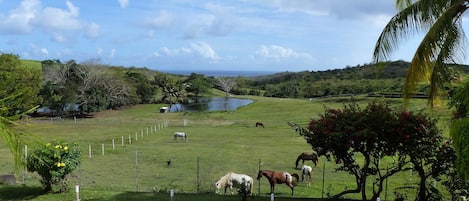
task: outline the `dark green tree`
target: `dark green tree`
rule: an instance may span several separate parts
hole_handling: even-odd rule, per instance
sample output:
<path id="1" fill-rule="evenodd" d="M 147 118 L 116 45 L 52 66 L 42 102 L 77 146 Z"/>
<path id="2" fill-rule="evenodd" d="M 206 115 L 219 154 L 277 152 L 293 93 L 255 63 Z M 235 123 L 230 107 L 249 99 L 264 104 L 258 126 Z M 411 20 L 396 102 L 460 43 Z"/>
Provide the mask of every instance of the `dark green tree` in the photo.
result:
<path id="1" fill-rule="evenodd" d="M 41 88 L 41 83 L 42 75 L 40 69 L 24 65 L 18 56 L 10 54 L 0 54 L 0 99 L 4 99 L 14 94 L 14 99 L 10 99 L 4 101 L 4 109 L 7 109 L 5 116 L 12 116 L 16 115 L 20 112 L 26 111 L 40 104 L 42 100 L 38 95 Z"/>
<path id="2" fill-rule="evenodd" d="M 195 97 L 200 97 L 204 94 L 207 93 L 213 86 L 215 84 L 208 79 L 202 74 L 192 73 L 191 74 L 184 82 L 186 86 L 186 88 L 185 88 L 187 92 L 192 94 Z"/>
<path id="3" fill-rule="evenodd" d="M 336 170 L 347 172 L 355 177 L 357 186 L 355 189 L 346 190 L 333 197 L 337 198 L 349 193 L 361 193 L 363 200 L 367 200 L 366 194 L 367 178 L 372 175 L 376 180 L 373 186 L 373 196 L 370 200 L 375 200 L 383 190 L 383 181 L 387 178 L 400 171 L 408 164 L 412 163 L 414 168 L 418 173 L 420 177 L 418 200 L 427 200 L 440 197 L 436 189 L 429 190 L 428 185 L 429 177 L 437 178 L 445 172 L 455 159 L 454 154 L 441 156 L 442 142 L 441 132 L 436 126 L 436 121 L 423 114 L 397 110 L 393 111 L 387 104 L 380 102 L 371 102 L 366 108 L 362 109 L 355 103 L 346 105 L 341 109 L 328 109 L 317 119 L 313 119 L 307 128 L 301 128 L 294 124 L 289 124 L 302 135 L 318 154 L 327 156 L 332 155 L 337 163 L 342 165 Z M 395 164 L 384 173 L 380 167 L 380 161 L 390 156 L 398 156 Z M 357 158 L 363 158 L 361 162 Z"/>
<path id="4" fill-rule="evenodd" d="M 136 89 L 136 93 L 140 99 L 140 103 L 144 104 L 153 102 L 153 99 L 156 94 L 156 86 L 151 83 L 153 82 L 149 79 L 150 78 L 141 72 L 131 71 L 127 71 L 126 74 L 128 78 L 134 85 Z"/>

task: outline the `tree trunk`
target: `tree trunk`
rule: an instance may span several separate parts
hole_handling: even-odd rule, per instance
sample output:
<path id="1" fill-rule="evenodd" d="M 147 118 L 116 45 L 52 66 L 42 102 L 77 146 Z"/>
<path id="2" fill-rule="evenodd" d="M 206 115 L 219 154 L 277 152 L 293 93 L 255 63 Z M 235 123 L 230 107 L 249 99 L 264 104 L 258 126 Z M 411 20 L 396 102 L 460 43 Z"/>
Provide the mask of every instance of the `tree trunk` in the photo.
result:
<path id="1" fill-rule="evenodd" d="M 414 163 L 414 169 L 418 172 L 420 179 L 419 185 L 418 194 L 415 200 L 418 201 L 425 201 L 427 200 L 427 196 L 426 191 L 427 191 L 426 186 L 426 180 L 425 171 L 422 165 L 420 164 Z"/>

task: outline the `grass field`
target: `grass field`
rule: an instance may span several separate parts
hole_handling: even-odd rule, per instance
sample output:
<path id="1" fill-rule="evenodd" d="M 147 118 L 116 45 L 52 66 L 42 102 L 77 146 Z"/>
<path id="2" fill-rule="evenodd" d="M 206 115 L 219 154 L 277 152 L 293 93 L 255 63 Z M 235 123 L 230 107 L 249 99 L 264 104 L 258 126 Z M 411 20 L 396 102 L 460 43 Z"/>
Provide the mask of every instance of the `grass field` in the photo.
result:
<path id="1" fill-rule="evenodd" d="M 333 108 L 341 107 L 351 98 L 341 98 L 306 100 L 257 97 L 246 97 L 256 101 L 251 104 L 234 111 L 183 113 L 159 113 L 159 108 L 163 105 L 139 105 L 128 108 L 97 113 L 94 118 L 82 119 L 67 119 L 56 121 L 46 119 L 29 121 L 19 129 L 35 135 L 44 140 L 60 139 L 80 144 L 83 157 L 81 166 L 69 179 L 70 189 L 68 193 L 40 195 L 39 177 L 31 173 L 17 176 L 21 183 L 24 177 L 24 185 L 10 186 L 0 186 L 0 200 L 75 200 L 74 185 L 80 184 L 80 200 L 169 200 L 168 191 L 174 189 L 179 200 L 240 200 L 239 196 L 223 196 L 214 194 L 214 182 L 229 171 L 247 174 L 255 178 L 259 168 L 300 173 L 294 166 L 295 159 L 299 153 L 312 150 L 310 146 L 288 126 L 287 121 L 305 126 L 311 118 L 315 118 L 324 111 L 324 105 Z M 299 183 L 295 190 L 295 198 L 290 198 L 290 189 L 284 185 L 277 185 L 275 190 L 278 200 L 301 200 L 307 198 L 319 198 L 335 194 L 345 189 L 355 188 L 354 178 L 344 173 L 334 171 L 335 163 L 327 161 L 322 157 L 318 166 L 313 169 L 313 181 L 309 187 L 306 183 Z M 412 186 L 418 179 L 416 175 L 410 176 L 411 172 L 404 172 L 389 179 L 386 194 L 388 200 L 394 200 L 393 191 L 406 192 L 412 200 L 415 192 L 414 188 L 400 188 Z M 9 173 L 13 168 L 10 154 L 4 145 L 0 143 L 0 174 Z M 263 177 L 260 182 L 256 180 L 254 191 L 257 200 L 271 200 L 268 196 L 269 188 L 268 181 Z M 447 136 L 449 113 L 446 108 L 442 107 L 430 112 L 440 118 L 440 126 Z M 181 131 L 188 133 L 189 139 L 187 143 L 173 141 L 172 132 Z M 425 106 L 425 100 L 413 100 L 410 109 L 429 111 Z M 364 98 L 354 98 L 363 105 L 372 99 Z M 262 121 L 266 128 L 255 128 L 255 121 Z M 400 107 L 400 100 L 392 100 L 396 107 Z M 345 197 L 355 199 L 360 198 L 359 194 Z M 165 165 L 168 159 L 172 160 L 172 166 Z M 383 161 L 383 164 L 391 165 L 390 161 Z M 130 135 L 133 144 L 127 143 Z M 115 148 L 111 147 L 113 139 Z M 88 156 L 91 146 L 91 157 Z"/>

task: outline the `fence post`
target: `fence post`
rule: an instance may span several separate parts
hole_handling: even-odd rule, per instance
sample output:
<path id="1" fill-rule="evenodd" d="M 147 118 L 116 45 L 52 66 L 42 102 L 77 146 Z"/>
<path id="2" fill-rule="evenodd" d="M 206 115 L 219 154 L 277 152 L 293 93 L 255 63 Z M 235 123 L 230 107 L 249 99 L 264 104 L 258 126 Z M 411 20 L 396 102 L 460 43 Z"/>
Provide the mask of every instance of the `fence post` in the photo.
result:
<path id="1" fill-rule="evenodd" d="M 261 159 L 259 159 L 258 164 L 258 172 L 260 172 L 262 163 L 261 164 Z M 257 180 L 259 181 L 258 184 L 258 195 L 260 195 L 260 185 L 261 187 L 260 182 L 262 180 Z"/>
<path id="2" fill-rule="evenodd" d="M 324 160 L 323 165 L 322 181 L 322 193 L 321 198 L 324 198 L 324 192 L 325 178 L 325 164 L 327 160 Z"/>
<path id="3" fill-rule="evenodd" d="M 104 157 L 104 144 L 102 144 L 101 148 L 102 146 L 102 154 Z"/>
<path id="4" fill-rule="evenodd" d="M 90 146 L 89 144 L 89 158 L 91 158 L 92 154 L 91 144 Z"/>
<path id="5" fill-rule="evenodd" d="M 200 177 L 200 159 L 201 158 L 197 157 L 197 193 L 199 193 L 200 187 L 200 179 L 199 181 Z"/>
<path id="6" fill-rule="evenodd" d="M 112 142 L 112 147 L 114 151 L 115 148 L 115 142 L 113 137 Z"/>
<path id="7" fill-rule="evenodd" d="M 138 192 L 138 150 L 136 150 L 136 192 Z"/>
<path id="8" fill-rule="evenodd" d="M 79 185 L 75 185 L 76 199 L 76 201 L 80 201 L 79 196 Z"/>

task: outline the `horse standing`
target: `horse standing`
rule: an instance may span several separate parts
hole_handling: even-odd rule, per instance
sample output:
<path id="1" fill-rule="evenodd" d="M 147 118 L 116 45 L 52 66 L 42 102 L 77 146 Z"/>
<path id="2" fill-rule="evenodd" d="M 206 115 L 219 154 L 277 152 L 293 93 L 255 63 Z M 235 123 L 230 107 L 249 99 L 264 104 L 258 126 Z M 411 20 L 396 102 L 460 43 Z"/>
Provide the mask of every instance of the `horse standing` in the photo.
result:
<path id="1" fill-rule="evenodd" d="M 187 142 L 188 140 L 188 136 L 183 132 L 175 132 L 174 135 L 174 141 L 178 142 L 177 141 L 177 139 L 178 137 L 183 139 L 184 142 Z"/>
<path id="2" fill-rule="evenodd" d="M 311 180 L 312 171 L 312 167 L 307 165 L 303 165 L 302 169 L 302 173 L 301 180 L 303 182 L 306 175 L 309 180 L 307 181 L 309 181 L 308 184 L 309 185 L 312 179 Z"/>
<path id="3" fill-rule="evenodd" d="M 317 153 L 315 152 L 310 153 L 304 152 L 297 157 L 295 164 L 295 168 L 298 169 L 298 164 L 301 159 L 303 163 L 303 165 L 305 160 L 309 160 L 313 161 L 313 162 L 315 166 L 316 167 L 319 161 L 318 157 L 319 158 Z"/>
<path id="4" fill-rule="evenodd" d="M 292 181 L 294 180 L 291 178 L 295 177 L 298 184 L 299 180 L 299 175 L 295 173 L 294 174 L 290 174 L 287 172 L 277 172 L 269 170 L 260 170 L 258 174 L 257 179 L 258 180 L 264 176 L 265 177 L 269 180 L 271 191 L 271 193 L 274 193 L 275 184 L 281 184 L 285 183 L 288 187 L 289 186 L 292 192 L 292 197 L 294 194 L 294 187 Z"/>
<path id="5" fill-rule="evenodd" d="M 256 122 L 255 127 L 260 127 L 264 128 L 264 124 L 261 122 Z"/>
<path id="6" fill-rule="evenodd" d="M 254 185 L 254 181 L 253 178 L 245 174 L 239 174 L 232 172 L 230 172 L 220 178 L 215 184 L 216 189 L 216 193 L 219 193 L 220 189 L 224 187 L 224 192 L 226 195 L 226 191 L 228 187 L 230 189 L 230 193 L 233 194 L 232 188 L 235 187 L 241 188 L 242 186 L 246 190 L 248 194 L 252 195 L 252 190 Z"/>

